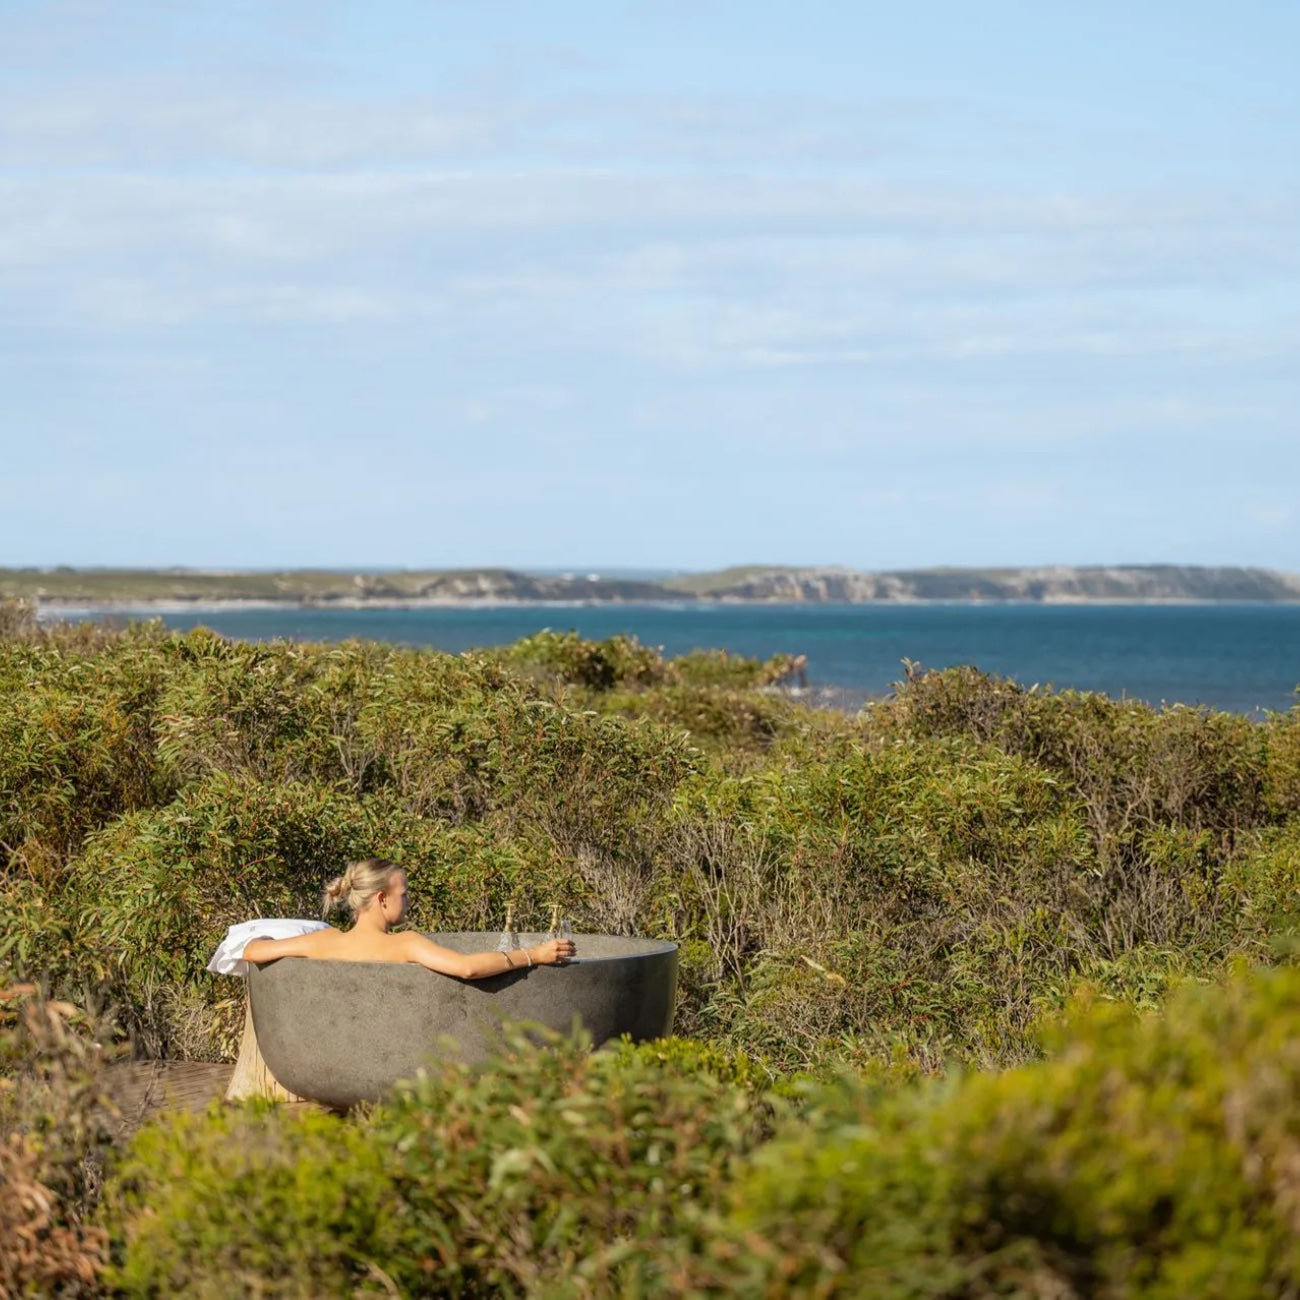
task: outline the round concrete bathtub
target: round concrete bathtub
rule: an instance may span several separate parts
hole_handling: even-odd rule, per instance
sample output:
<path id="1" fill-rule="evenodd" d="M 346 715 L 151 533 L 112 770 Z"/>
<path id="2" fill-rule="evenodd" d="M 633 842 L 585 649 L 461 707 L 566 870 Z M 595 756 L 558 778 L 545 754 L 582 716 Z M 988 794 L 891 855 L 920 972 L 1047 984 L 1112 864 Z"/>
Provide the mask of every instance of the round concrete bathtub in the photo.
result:
<path id="1" fill-rule="evenodd" d="M 378 1098 L 433 1059 L 483 1060 L 498 1042 L 502 1020 L 527 1021 L 567 1033 L 576 1015 L 597 1045 L 626 1033 L 638 1042 L 670 1033 L 677 983 L 677 945 L 660 941 L 599 935 L 576 935 L 577 958 L 567 966 L 524 969 L 474 981 L 459 980 L 415 965 L 285 958 L 260 966 L 249 963 L 248 985 L 253 1022 L 263 1060 L 277 1081 L 293 1093 L 337 1108 Z M 449 933 L 429 935 L 438 944 L 466 953 L 494 949 L 499 934 Z M 525 947 L 542 942 L 541 935 L 520 935 Z"/>

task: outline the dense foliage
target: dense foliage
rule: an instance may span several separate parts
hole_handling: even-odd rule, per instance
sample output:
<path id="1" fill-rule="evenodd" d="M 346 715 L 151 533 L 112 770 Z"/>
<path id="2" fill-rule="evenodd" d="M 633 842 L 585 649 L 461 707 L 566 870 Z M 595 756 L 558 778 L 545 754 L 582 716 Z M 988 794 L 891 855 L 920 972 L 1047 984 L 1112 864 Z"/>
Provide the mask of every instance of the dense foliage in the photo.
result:
<path id="1" fill-rule="evenodd" d="M 1034 1019 L 1085 979 L 1149 1004 L 1175 975 L 1210 975 L 1235 955 L 1264 959 L 1295 911 L 1284 828 L 1300 806 L 1300 714 L 1256 724 L 1228 715 L 1074 694 L 1042 694 L 968 670 L 909 675 L 895 695 L 854 718 L 804 708 L 771 684 L 791 666 L 701 652 L 672 661 L 626 637 L 598 643 L 545 632 L 498 652 L 458 657 L 371 645 L 236 644 L 199 630 L 181 637 L 146 624 L 115 635 L 89 629 L 37 630 L 0 640 L 0 905 L 11 922 L 0 939 L 0 957 L 18 976 L 41 975 L 67 996 L 108 989 L 127 1027 L 152 1054 L 211 1056 L 231 1043 L 230 992 L 202 968 L 227 925 L 259 913 L 314 914 L 320 884 L 347 859 L 373 851 L 408 864 L 421 929 L 492 927 L 512 900 L 525 918 L 560 900 L 584 928 L 657 934 L 683 942 L 686 992 L 680 1027 L 794 1067 L 907 1052 L 926 1065 L 953 1058 L 998 1063 L 1024 1057 Z"/>
<path id="2" fill-rule="evenodd" d="M 846 1084 L 759 1153 L 732 1190 L 730 1234 L 763 1240 L 764 1252 L 738 1256 L 739 1290 L 764 1290 L 776 1278 L 797 1290 L 900 1296 L 1021 1294 L 1034 1296 L 1133 1295 L 1156 1297 L 1291 1295 L 1299 1284 L 1300 1142 L 1295 1100 L 1300 1082 L 1300 978 L 1290 970 L 1212 990 L 1189 987 L 1176 994 L 1161 1018 L 1102 1003 L 1056 1033 L 1051 1060 L 999 1074 L 981 1074 L 880 1100 L 865 1098 L 859 1085 Z"/>
<path id="3" fill-rule="evenodd" d="M 1032 1296 L 1260 1297 L 1292 1295 L 1300 1284 L 1300 1138 L 1294 1104 L 1300 1084 L 1300 975 L 1286 970 L 1212 989 L 1188 986 L 1159 1017 L 1104 1003 L 1075 1010 L 1044 1062 L 897 1090 L 860 1074 L 775 1092 L 752 1060 L 677 1041 L 589 1054 L 572 1042 L 544 1052 L 521 1044 L 484 1069 L 444 1067 L 369 1114 L 349 1121 L 255 1107 L 172 1117 L 140 1133 L 118 1170 L 102 1221 L 122 1252 L 110 1278 L 128 1295 L 445 1295 Z"/>
<path id="4" fill-rule="evenodd" d="M 1177 1003 L 1157 1032 L 1102 1015 L 1040 1064 L 1044 1029 L 1078 994 L 1152 1011 L 1180 981 L 1220 983 L 1236 967 L 1291 961 L 1300 919 L 1300 709 L 1257 723 L 1210 711 L 1032 690 L 968 669 L 908 673 L 893 695 L 853 717 L 807 708 L 782 687 L 794 661 L 759 663 L 709 651 L 671 660 L 633 640 L 541 633 L 506 649 L 458 657 L 375 645 L 242 644 L 153 626 L 43 629 L 10 606 L 0 625 L 0 977 L 39 981 L 54 999 L 114 1006 L 113 1034 L 154 1056 L 229 1058 L 238 1026 L 237 990 L 202 969 L 228 925 L 257 914 L 315 915 L 321 884 L 350 858 L 376 852 L 408 866 L 419 929 L 493 928 L 512 901 L 525 923 L 560 901 L 583 929 L 661 935 L 682 944 L 678 1030 L 696 1041 L 654 1053 L 517 1055 L 491 1072 L 434 1077 L 360 1126 L 253 1111 L 177 1121 L 143 1133 L 119 1172 L 107 1229 L 87 1224 L 70 1164 L 94 1162 L 101 1138 L 86 1137 L 74 1160 L 34 1141 L 40 1108 L 9 1112 L 4 1160 L 49 1194 L 43 1240 L 64 1242 L 71 1277 L 102 1269 L 107 1230 L 118 1251 L 119 1284 L 144 1295 L 202 1286 L 224 1269 L 261 1294 L 514 1290 L 642 1294 L 682 1287 L 934 1294 L 1120 1294 L 1120 1273 L 1147 1259 L 1137 1290 L 1173 1295 L 1190 1277 L 1228 1295 L 1174 1201 L 1112 1212 L 1107 1197 L 1153 1142 L 1184 1143 L 1169 1089 L 1187 1089 L 1187 1176 L 1214 1181 L 1217 1209 L 1188 1202 L 1191 1220 L 1220 1223 L 1266 1292 L 1294 1267 L 1275 1236 L 1287 1217 L 1286 1140 L 1228 1070 L 1213 1073 L 1196 1042 L 1227 1043 L 1268 1078 L 1290 1079 L 1283 1041 L 1248 1026 L 1281 1009 L 1290 976 Z M 1154 1129 L 1134 1137 L 1105 1108 L 1118 1070 Z M 1226 1178 L 1228 1111 L 1246 1125 L 1243 1184 Z M 991 1072 L 929 1088 L 882 1086 L 962 1066 Z M 1090 1125 L 1109 1134 L 1090 1163 L 1069 1144 Z M 812 1096 L 793 1080 L 831 1080 L 847 1068 L 855 1080 Z M 308 1245 L 275 1248 L 279 1223 Z"/>
<path id="5" fill-rule="evenodd" d="M 568 1277 L 583 1291 L 607 1289 L 617 1279 L 663 1283 L 656 1261 L 663 1246 L 707 1231 L 706 1216 L 721 1207 L 734 1159 L 755 1148 L 768 1130 L 761 1075 L 747 1060 L 678 1043 L 591 1053 L 578 1041 L 543 1052 L 521 1040 L 488 1069 L 449 1068 L 419 1080 L 397 1099 L 351 1125 L 320 1116 L 292 1117 L 255 1107 L 204 1116 L 179 1115 L 140 1134 L 121 1166 L 107 1214 L 125 1248 L 118 1280 L 130 1294 L 229 1295 L 231 1286 L 287 1295 L 339 1294 L 371 1277 L 395 1285 L 405 1294 L 477 1294 L 534 1290 Z"/>

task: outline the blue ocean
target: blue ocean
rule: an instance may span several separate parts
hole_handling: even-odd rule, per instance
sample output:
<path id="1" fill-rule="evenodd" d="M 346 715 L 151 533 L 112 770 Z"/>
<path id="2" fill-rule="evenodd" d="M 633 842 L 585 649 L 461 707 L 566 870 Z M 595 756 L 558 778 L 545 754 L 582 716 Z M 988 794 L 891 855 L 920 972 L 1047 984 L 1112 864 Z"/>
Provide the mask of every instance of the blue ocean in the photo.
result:
<path id="1" fill-rule="evenodd" d="M 163 614 L 166 624 L 181 629 L 203 625 L 230 637 L 255 640 L 281 638 L 328 641 L 361 638 L 454 651 L 508 643 L 546 627 L 597 639 L 624 632 L 671 655 L 709 646 L 763 659 L 780 651 L 807 655 L 809 684 L 828 702 L 849 706 L 886 693 L 903 674 L 904 658 L 934 669 L 965 663 L 1031 685 L 1083 689 L 1158 703 L 1200 704 L 1251 715 L 1291 708 L 1300 679 L 1300 605 L 1117 606 L 961 605 L 629 605 L 520 606 L 399 609 L 239 608 Z"/>

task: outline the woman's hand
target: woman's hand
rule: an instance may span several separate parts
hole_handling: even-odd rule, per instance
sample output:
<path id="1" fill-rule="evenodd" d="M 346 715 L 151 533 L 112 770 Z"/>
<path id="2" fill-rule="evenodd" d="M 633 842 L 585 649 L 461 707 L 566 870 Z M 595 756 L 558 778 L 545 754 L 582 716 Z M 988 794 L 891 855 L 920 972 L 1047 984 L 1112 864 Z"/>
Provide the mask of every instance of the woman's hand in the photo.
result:
<path id="1" fill-rule="evenodd" d="M 528 950 L 536 965 L 556 965 L 567 964 L 574 956 L 576 951 L 574 941 L 569 938 L 551 939 Z"/>

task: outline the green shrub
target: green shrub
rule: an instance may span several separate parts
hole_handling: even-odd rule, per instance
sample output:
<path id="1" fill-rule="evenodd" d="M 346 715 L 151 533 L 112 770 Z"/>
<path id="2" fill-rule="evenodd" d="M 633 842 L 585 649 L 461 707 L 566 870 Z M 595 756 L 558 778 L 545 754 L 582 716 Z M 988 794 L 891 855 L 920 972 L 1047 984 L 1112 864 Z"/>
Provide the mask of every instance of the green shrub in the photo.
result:
<path id="1" fill-rule="evenodd" d="M 737 759 L 765 752 L 783 732 L 792 728 L 794 709 L 783 700 L 753 692 L 692 685 L 673 685 L 635 692 L 611 692 L 601 702 L 602 710 L 631 717 L 647 718 L 660 725 L 689 732 L 691 742 L 713 755 L 735 764 Z"/>
<path id="2" fill-rule="evenodd" d="M 672 1275 L 718 1208 L 733 1164 L 768 1133 L 767 1074 L 750 1059 L 675 1039 L 636 1048 L 625 1044 L 594 1054 L 576 1039 L 541 1049 L 518 1037 L 498 1060 L 480 1068 L 444 1067 L 413 1082 L 396 1100 L 352 1121 L 255 1107 L 168 1117 L 138 1134 L 110 1186 L 106 1216 L 121 1262 L 112 1279 L 127 1295 L 243 1293 L 285 1297 L 343 1293 L 369 1279 L 371 1294 L 518 1294 L 571 1287 L 586 1295 L 616 1289 L 673 1291 Z"/>
<path id="3" fill-rule="evenodd" d="M 1120 855 L 1134 832 L 1156 824 L 1217 832 L 1228 849 L 1236 832 L 1268 822 L 1267 747 L 1264 731 L 1241 716 L 1176 705 L 1159 712 L 1140 702 L 1075 691 L 1041 692 L 965 667 L 923 674 L 912 665 L 893 699 L 872 708 L 872 727 L 881 735 L 911 738 L 966 736 L 1024 758 L 1068 781 L 1079 799 L 1103 859 Z"/>
<path id="4" fill-rule="evenodd" d="M 691 687 L 719 687 L 736 690 L 768 686 L 783 681 L 802 666 L 802 661 L 789 654 L 778 654 L 765 661 L 734 654 L 724 649 L 698 649 L 668 660 L 666 675 L 669 681 L 678 682 Z"/>
<path id="5" fill-rule="evenodd" d="M 485 1068 L 442 1067 L 412 1083 L 397 1099 L 349 1122 L 255 1109 L 171 1118 L 138 1136 L 109 1193 L 107 1221 L 121 1261 L 113 1281 L 128 1294 L 216 1294 L 215 1286 L 274 1296 L 332 1293 L 364 1285 L 391 1294 L 1057 1296 L 1287 1296 L 1299 1285 L 1296 1092 L 1300 1082 L 1300 972 L 1285 968 L 1218 987 L 1184 986 L 1161 1015 L 1138 1015 L 1116 1004 L 1081 1006 L 1047 1041 L 1048 1059 L 1019 1069 L 905 1086 L 897 1071 L 803 1086 L 794 1105 L 773 1101 L 764 1065 L 679 1039 L 588 1054 L 574 1041 L 539 1050 L 520 1039 Z"/>
<path id="6" fill-rule="evenodd" d="M 1230 863 L 1225 873 L 1225 891 L 1232 895 L 1237 910 L 1244 920 L 1249 920 L 1255 941 L 1250 956 L 1264 958 L 1269 942 L 1293 949 L 1300 934 L 1300 818 L 1295 818 L 1280 828 L 1262 833 Z M 1239 930 L 1245 930 L 1247 925 L 1239 923 Z"/>
<path id="7" fill-rule="evenodd" d="M 6 892 L 21 898 L 32 916 L 24 929 L 25 949 L 17 946 L 8 958 L 17 966 L 46 972 L 65 990 L 107 990 L 126 1024 L 151 1054 L 205 1054 L 212 1049 L 202 1034 L 187 1048 L 180 1043 L 178 1013 L 190 1018 L 195 1004 L 212 1006 L 232 994 L 225 983 L 203 973 L 205 964 L 230 923 L 260 915 L 317 915 L 321 884 L 351 858 L 364 855 L 377 836 L 364 806 L 319 787 L 285 784 L 270 787 L 244 777 L 218 777 L 188 790 L 164 807 L 128 814 L 88 838 L 82 852 L 69 864 L 59 888 L 36 896 L 15 881 Z"/>
<path id="8" fill-rule="evenodd" d="M 1267 800 L 1271 813 L 1278 819 L 1300 815 L 1300 704 L 1285 713 L 1269 717 L 1263 727 L 1267 752 Z"/>
<path id="9" fill-rule="evenodd" d="M 385 1295 L 386 1252 L 391 1242 L 390 1220 L 398 1213 L 383 1151 L 364 1128 L 325 1114 L 290 1115 L 278 1109 L 252 1106 L 211 1110 L 205 1114 L 173 1113 L 138 1133 L 108 1189 L 105 1220 L 111 1227 L 120 1260 L 109 1279 L 123 1295 L 221 1297 L 240 1295 L 291 1298 L 351 1294 L 368 1281 L 371 1294 Z"/>
<path id="10" fill-rule="evenodd" d="M 606 920 L 601 873 L 649 874 L 660 809 L 695 761 L 683 738 L 646 724 L 558 707 L 490 661 L 365 646 L 237 645 L 200 631 L 181 637 L 122 637 L 84 657 L 26 642 L 0 648 L 0 733 L 8 726 L 14 743 L 0 750 L 0 771 L 15 849 L 0 880 L 0 904 L 16 923 L 0 937 L 0 960 L 18 972 L 47 972 L 66 990 L 110 985 L 128 1026 L 150 1050 L 189 1055 L 227 1049 L 228 1024 L 203 1025 L 207 1012 L 227 1014 L 228 990 L 201 970 L 228 923 L 259 915 L 315 914 L 321 885 L 353 858 L 382 853 L 405 863 L 416 891 L 411 923 L 426 928 L 492 928 L 512 901 L 538 922 L 553 900 Z M 616 915 L 632 919 L 620 894 Z"/>
<path id="11" fill-rule="evenodd" d="M 779 695 L 756 690 L 783 679 L 797 664 L 792 655 L 778 655 L 765 662 L 721 650 L 697 650 L 665 661 L 660 652 L 643 646 L 634 638 L 619 635 L 600 642 L 584 641 L 574 632 L 559 634 L 546 630 L 495 653 L 502 663 L 545 675 L 563 686 L 576 687 L 578 700 L 602 712 L 641 718 L 689 732 L 693 743 L 718 756 L 763 749 L 790 726 L 790 719 L 806 712 Z"/>
<path id="12" fill-rule="evenodd" d="M 148 806 L 168 793 L 157 773 L 153 721 L 163 675 L 159 657 L 149 645 L 123 639 L 96 656 L 68 653 L 56 646 L 0 641 L 0 864 L 15 860 L 27 875 L 41 880 L 56 874 L 64 858 L 76 849 L 85 834 L 124 812 Z"/>
<path id="13" fill-rule="evenodd" d="M 541 671 L 562 682 L 599 692 L 621 685 L 648 685 L 664 680 L 665 662 L 660 651 L 641 645 L 636 637 L 619 634 L 601 641 L 584 640 L 574 631 L 558 633 L 546 629 L 518 641 L 497 653 L 500 659 L 511 666 Z"/>
<path id="14" fill-rule="evenodd" d="M 682 1243 L 694 1241 L 719 1203 L 734 1162 L 767 1132 L 766 1074 L 748 1059 L 675 1042 L 587 1054 L 579 1041 L 539 1052 L 521 1040 L 488 1068 L 477 1071 L 449 1069 L 419 1079 L 401 1099 L 382 1108 L 373 1121 L 383 1143 L 399 1153 L 398 1187 L 406 1246 L 394 1278 L 413 1293 L 497 1290 L 519 1294 L 571 1284 L 584 1294 L 676 1289 L 670 1272 Z"/>
<path id="15" fill-rule="evenodd" d="M 160 703 L 159 751 L 173 780 L 180 785 L 216 774 L 246 773 L 264 780 L 340 782 L 348 776 L 339 724 L 355 713 L 374 659 L 352 648 L 284 643 L 256 644 L 228 641 L 202 628 L 169 643 L 170 669 Z"/>
<path id="16" fill-rule="evenodd" d="M 829 1295 L 961 1296 L 1007 1294 L 1054 1296 L 1087 1294 L 1160 1297 L 1288 1295 L 1299 1286 L 1300 1141 L 1294 1102 L 1300 1082 L 1300 973 L 1285 969 L 1218 989 L 1185 988 L 1162 1016 L 1139 1016 L 1114 1006 L 1099 1006 L 1058 1035 L 1052 1060 L 999 1075 L 974 1076 L 882 1100 L 860 1096 L 851 1084 L 756 1157 L 754 1170 L 732 1189 L 732 1214 L 714 1283 L 741 1295 L 791 1291 Z"/>
<path id="17" fill-rule="evenodd" d="M 107 988 L 138 1043 L 152 1054 L 209 1057 L 232 1048 L 234 986 L 205 972 L 206 963 L 229 925 L 258 916 L 318 916 L 322 885 L 352 860 L 371 855 L 387 856 L 407 867 L 412 887 L 411 926 L 422 930 L 493 928 L 503 918 L 507 901 L 516 901 L 521 918 L 540 922 L 547 902 L 568 888 L 568 868 L 482 826 L 454 827 L 413 817 L 386 793 L 358 798 L 321 785 L 286 782 L 269 785 L 248 776 L 216 776 L 189 788 L 165 807 L 124 817 L 90 838 L 69 868 L 63 893 L 35 900 L 41 920 L 27 924 L 27 965 L 55 973 L 67 987 Z"/>
<path id="18" fill-rule="evenodd" d="M 790 1067 L 806 1067 L 853 1035 L 868 1034 L 884 1045 L 901 1033 L 932 1051 L 947 1040 L 974 1056 L 1016 1054 L 1036 1014 L 1035 999 L 1050 980 L 1077 969 L 1097 911 L 1086 885 L 1095 866 L 1085 830 L 1061 784 L 1033 766 L 985 747 L 949 741 L 847 753 L 838 760 L 694 784 L 679 804 L 679 855 L 687 869 L 681 888 L 682 934 L 709 942 L 718 979 L 732 977 L 736 995 L 723 1032 Z"/>
<path id="19" fill-rule="evenodd" d="M 1289 973 L 1220 995 L 1179 993 L 1165 1022 L 1102 1014 L 1082 1022 L 1045 1065 L 910 1091 L 897 1084 L 960 1062 L 1001 1066 L 1041 1055 L 1041 1028 L 1077 991 L 1154 1009 L 1182 982 L 1218 979 L 1237 962 L 1293 960 L 1300 943 L 1300 710 L 1255 724 L 1228 715 L 1027 689 L 967 669 L 920 676 L 856 719 L 808 710 L 764 688 L 782 667 L 703 652 L 671 661 L 622 637 L 598 644 L 548 633 L 506 651 L 465 657 L 363 644 L 251 646 L 148 628 L 48 633 L 11 618 L 0 661 L 0 966 L 48 976 L 58 991 L 108 986 L 138 1044 L 156 1055 L 228 1054 L 238 1025 L 235 986 L 202 970 L 227 924 L 261 914 L 314 914 L 321 885 L 350 859 L 379 853 L 407 866 L 418 929 L 495 929 L 511 900 L 529 925 L 560 901 L 583 929 L 656 934 L 681 941 L 680 1028 L 704 1039 L 598 1052 L 517 1050 L 487 1071 L 438 1071 L 374 1115 L 343 1124 L 253 1112 L 166 1123 L 132 1151 L 110 1219 L 128 1292 L 215 1287 L 227 1260 L 239 1286 L 273 1296 L 359 1288 L 366 1293 L 676 1294 L 691 1288 L 742 1293 L 1071 1294 L 1284 1293 L 1295 1267 L 1279 1225 L 1294 1227 L 1287 1089 L 1294 1088 Z M 68 1098 L 34 1110 L 27 1072 L 25 1120 L 5 1139 L 0 1228 L 35 1246 L 8 1275 L 30 1289 L 93 1286 L 104 1241 L 87 1227 L 89 1132 Z M 793 1102 L 801 1123 L 744 1174 L 772 1118 Z M 800 1072 L 824 1079 L 849 1064 L 857 1082 L 807 1093 Z M 321 1195 L 296 1188 L 298 1145 Z M 72 1141 L 55 1140 L 43 1115 L 67 1114 Z M 0 1085 L 0 1115 L 12 1121 L 17 1090 Z M 224 1208 L 177 1190 L 191 1176 Z"/>
<path id="20" fill-rule="evenodd" d="M 659 811 L 683 778 L 697 767 L 695 757 L 683 738 L 639 720 L 606 717 L 550 700 L 534 684 L 518 680 L 490 660 L 408 653 L 392 657 L 357 721 L 357 733 L 390 773 L 391 788 L 410 812 L 462 824 L 493 817 L 509 835 L 522 823 L 547 834 L 565 853 L 574 854 L 584 845 L 601 851 L 620 852 L 647 817 Z"/>

